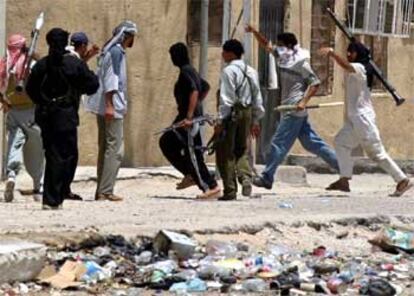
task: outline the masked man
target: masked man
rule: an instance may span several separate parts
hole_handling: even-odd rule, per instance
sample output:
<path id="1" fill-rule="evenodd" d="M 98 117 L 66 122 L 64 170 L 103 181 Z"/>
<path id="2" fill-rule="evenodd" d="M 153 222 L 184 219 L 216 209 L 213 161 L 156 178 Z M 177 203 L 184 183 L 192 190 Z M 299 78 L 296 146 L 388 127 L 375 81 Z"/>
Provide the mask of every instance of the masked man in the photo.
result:
<path id="1" fill-rule="evenodd" d="M 326 190 L 336 190 L 350 192 L 349 181 L 352 177 L 353 169 L 353 163 L 352 152 L 354 148 L 361 147 L 367 153 L 368 157 L 374 161 L 386 172 L 393 178 L 396 184 L 395 192 L 391 196 L 397 197 L 401 196 L 413 187 L 413 183 L 407 176 L 390 157 L 384 148 L 375 119 L 376 117 L 371 98 L 371 91 L 373 80 L 373 69 L 369 62 L 370 58 L 370 52 L 361 42 L 354 42 L 349 44 L 347 52 L 347 58 L 342 57 L 331 48 L 324 48 L 320 49 L 320 53 L 325 56 L 332 58 L 346 73 L 345 87 L 346 97 L 345 124 L 335 137 L 335 147 L 339 162 L 340 174 L 340 179 L 329 185 Z"/>
<path id="2" fill-rule="evenodd" d="M 338 163 L 335 153 L 332 148 L 325 143 L 313 129 L 309 122 L 306 106 L 310 100 L 316 93 L 319 87 L 320 81 L 312 69 L 309 62 L 310 55 L 307 50 L 300 48 L 296 36 L 291 33 L 282 33 L 277 36 L 277 46 L 274 48 L 268 46 L 268 40 L 257 31 L 248 25 L 245 31 L 253 33 L 261 46 L 274 53 L 277 59 L 280 70 L 281 101 L 283 105 L 296 105 L 296 111 L 283 113 L 271 143 L 266 162 L 266 166 L 260 177 L 255 178 L 253 184 L 256 186 L 271 189 L 274 181 L 274 175 L 278 167 L 283 161 L 297 138 L 306 150 L 320 157 L 334 169 L 338 171 Z"/>
<path id="3" fill-rule="evenodd" d="M 40 193 L 41 181 L 43 174 L 44 161 L 42 144 L 39 127 L 35 123 L 34 114 L 35 112 L 34 105 L 28 96 L 25 91 L 17 91 L 16 86 L 20 81 L 24 81 L 25 70 L 24 69 L 27 56 L 26 40 L 21 34 L 15 34 L 10 36 L 7 42 L 7 50 L 6 57 L 0 61 L 0 99 L 3 110 L 6 114 L 7 139 L 8 139 L 6 160 L 7 170 L 7 178 L 6 187 L 4 195 L 4 201 L 11 202 L 14 198 L 14 191 L 16 178 L 22 166 L 22 157 L 26 168 L 33 181 L 33 190 L 21 190 L 21 194 L 32 194 L 36 201 L 40 201 L 41 197 Z"/>
<path id="4" fill-rule="evenodd" d="M 78 111 L 80 102 L 80 95 L 85 94 L 91 95 L 96 92 L 99 86 L 98 78 L 87 66 L 85 62 L 69 54 L 65 49 L 68 43 L 69 33 L 59 28 L 54 28 L 47 33 L 46 40 L 49 46 L 49 54 L 35 65 L 28 79 L 26 89 L 31 99 L 36 105 L 35 119 L 41 129 L 46 161 L 46 168 L 44 180 L 43 203 L 43 210 L 55 210 L 60 209 L 69 192 L 71 183 L 76 169 L 78 157 L 77 136 L 77 127 L 79 123 Z"/>

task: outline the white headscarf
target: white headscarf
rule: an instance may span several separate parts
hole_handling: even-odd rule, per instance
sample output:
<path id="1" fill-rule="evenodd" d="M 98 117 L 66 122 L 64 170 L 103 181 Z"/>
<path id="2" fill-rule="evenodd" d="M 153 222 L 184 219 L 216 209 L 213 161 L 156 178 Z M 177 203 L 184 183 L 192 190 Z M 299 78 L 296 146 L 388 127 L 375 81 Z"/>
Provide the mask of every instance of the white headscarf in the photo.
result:
<path id="1" fill-rule="evenodd" d="M 287 51 L 286 49 L 282 54 L 278 52 L 279 58 L 278 62 L 280 67 L 288 68 L 291 67 L 297 63 L 307 59 L 310 59 L 310 54 L 308 50 L 301 48 L 299 44 L 295 45 L 293 49 L 288 48 L 286 47 Z"/>
<path id="2" fill-rule="evenodd" d="M 111 48 L 115 45 L 122 42 L 127 34 L 135 35 L 138 31 L 137 25 L 134 22 L 127 20 L 122 22 L 113 30 L 113 36 L 107 41 L 102 50 L 101 55 L 102 56 L 104 56 L 110 48 Z"/>

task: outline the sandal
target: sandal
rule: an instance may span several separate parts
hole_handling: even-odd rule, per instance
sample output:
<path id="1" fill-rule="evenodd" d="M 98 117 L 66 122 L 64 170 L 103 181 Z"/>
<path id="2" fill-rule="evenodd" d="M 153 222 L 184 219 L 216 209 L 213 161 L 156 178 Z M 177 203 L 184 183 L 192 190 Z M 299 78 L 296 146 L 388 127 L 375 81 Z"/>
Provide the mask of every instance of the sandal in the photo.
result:
<path id="1" fill-rule="evenodd" d="M 406 179 L 397 184 L 396 190 L 391 194 L 388 196 L 393 197 L 400 197 L 414 186 L 414 185 L 412 181 L 408 179 Z M 404 186 L 400 185 L 400 184 L 404 184 L 405 183 L 405 185 Z M 398 188 L 401 187 L 402 186 L 402 188 Z M 403 181 L 404 183 L 402 183 Z"/>

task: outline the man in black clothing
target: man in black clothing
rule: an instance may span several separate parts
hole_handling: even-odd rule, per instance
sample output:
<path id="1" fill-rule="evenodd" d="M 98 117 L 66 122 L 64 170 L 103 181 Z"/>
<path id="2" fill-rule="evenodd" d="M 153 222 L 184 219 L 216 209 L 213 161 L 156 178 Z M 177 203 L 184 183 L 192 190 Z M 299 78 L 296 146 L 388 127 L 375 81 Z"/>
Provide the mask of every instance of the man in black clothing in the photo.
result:
<path id="1" fill-rule="evenodd" d="M 68 42 L 69 33 L 59 28 L 54 28 L 48 32 L 46 39 L 49 46 L 49 55 L 39 61 L 34 67 L 27 81 L 26 90 L 32 101 L 36 104 L 35 121 L 40 126 L 45 153 L 46 165 L 44 180 L 43 209 L 60 209 L 65 198 L 70 192 L 70 187 L 77 164 L 78 157 L 77 136 L 77 127 L 79 123 L 78 109 L 81 95 L 86 93 L 90 95 L 97 91 L 99 84 L 98 79 L 83 61 L 66 53 L 65 48 Z"/>
<path id="2" fill-rule="evenodd" d="M 174 94 L 178 109 L 178 114 L 173 123 L 180 123 L 180 128 L 165 133 L 160 139 L 160 147 L 164 155 L 176 169 L 180 171 L 184 176 L 182 183 L 177 186 L 177 189 L 183 189 L 195 183 L 204 193 L 196 198 L 200 199 L 217 199 L 220 195 L 220 189 L 215 180 L 210 174 L 204 161 L 203 154 L 200 148 L 202 143 L 199 126 L 193 126 L 192 119 L 202 115 L 201 97 L 203 96 L 202 84 L 205 85 L 196 70 L 190 65 L 187 47 L 182 43 L 177 43 L 170 47 L 171 59 L 174 65 L 180 68 L 180 73 L 174 88 Z"/>

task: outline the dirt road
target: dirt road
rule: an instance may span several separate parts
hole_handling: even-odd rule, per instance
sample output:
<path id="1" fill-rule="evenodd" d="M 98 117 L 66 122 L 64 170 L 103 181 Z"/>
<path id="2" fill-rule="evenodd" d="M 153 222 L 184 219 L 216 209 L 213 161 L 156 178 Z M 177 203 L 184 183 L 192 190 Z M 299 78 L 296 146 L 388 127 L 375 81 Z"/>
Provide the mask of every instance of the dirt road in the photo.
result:
<path id="1" fill-rule="evenodd" d="M 326 192 L 323 188 L 337 177 L 333 175 L 308 174 L 308 186 L 295 186 L 279 183 L 275 184 L 272 190 L 254 190 L 261 198 L 245 199 L 229 202 L 219 202 L 215 201 L 201 202 L 193 199 L 199 192 L 195 187 L 182 191 L 176 191 L 177 174 L 172 169 L 150 170 L 125 170 L 119 175 L 125 179 L 117 183 L 116 192 L 125 198 L 124 202 L 116 203 L 93 201 L 95 186 L 93 179 L 94 168 L 79 168 L 76 181 L 73 186 L 73 191 L 82 195 L 86 200 L 82 202 L 68 201 L 64 203 L 64 209 L 60 211 L 42 211 L 40 204 L 17 194 L 14 203 L 0 203 L 0 232 L 53 231 L 79 230 L 92 228 L 104 233 L 120 234 L 133 237 L 138 234 L 151 235 L 161 229 L 185 230 L 200 232 L 218 231 L 223 232 L 234 232 L 239 230 L 256 231 L 265 225 L 272 226 L 282 223 L 291 224 L 309 221 L 313 223 L 356 217 L 366 218 L 380 215 L 398 218 L 405 221 L 414 221 L 414 192 L 412 191 L 404 198 L 390 198 L 386 195 L 393 191 L 394 184 L 390 177 L 380 174 L 355 176 L 351 184 L 352 192 L 348 194 Z M 21 188 L 28 188 L 31 184 L 26 176 L 22 176 L 18 185 Z"/>

